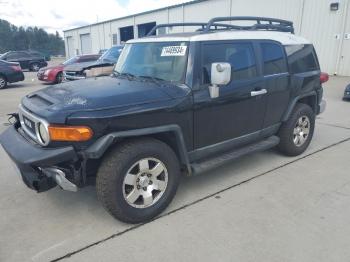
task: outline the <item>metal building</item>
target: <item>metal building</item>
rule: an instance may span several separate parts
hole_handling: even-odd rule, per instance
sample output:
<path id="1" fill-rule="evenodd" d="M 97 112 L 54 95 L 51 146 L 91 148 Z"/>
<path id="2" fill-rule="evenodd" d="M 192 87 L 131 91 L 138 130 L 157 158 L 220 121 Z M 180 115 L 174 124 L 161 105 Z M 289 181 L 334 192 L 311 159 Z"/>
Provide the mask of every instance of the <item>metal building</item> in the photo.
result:
<path id="1" fill-rule="evenodd" d="M 128 16 L 85 26 L 64 31 L 64 36 L 67 56 L 70 57 L 77 54 L 96 53 L 100 50 L 109 48 L 113 45 L 118 45 L 132 38 L 141 37 L 148 33 L 154 25 L 164 23 L 187 22 L 205 22 L 215 16 L 264 16 L 284 19 L 293 21 L 296 34 L 303 36 L 313 42 L 319 57 L 322 70 L 331 74 L 350 76 L 350 0 L 196 0 L 191 2 Z M 190 29 L 174 27 L 171 33 Z"/>

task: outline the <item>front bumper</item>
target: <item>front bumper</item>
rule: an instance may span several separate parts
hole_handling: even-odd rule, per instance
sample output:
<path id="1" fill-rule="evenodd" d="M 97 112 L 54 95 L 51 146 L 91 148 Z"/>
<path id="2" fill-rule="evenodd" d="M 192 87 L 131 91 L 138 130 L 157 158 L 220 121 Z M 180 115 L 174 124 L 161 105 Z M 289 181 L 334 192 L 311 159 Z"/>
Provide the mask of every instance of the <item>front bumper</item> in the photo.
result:
<path id="1" fill-rule="evenodd" d="M 344 94 L 343 99 L 348 100 L 350 100 L 350 88 L 349 90 L 345 90 Z"/>
<path id="2" fill-rule="evenodd" d="M 57 166 L 61 163 L 75 161 L 78 159 L 76 152 L 72 146 L 52 149 L 48 148 L 44 148 L 34 144 L 21 135 L 14 126 L 11 126 L 0 135 L 0 142 L 2 147 L 18 168 L 24 182 L 28 187 L 38 192 L 42 192 L 48 190 L 56 185 L 55 179 L 53 177 L 49 177 L 42 171 L 48 168 Z"/>
<path id="3" fill-rule="evenodd" d="M 64 71 L 63 75 L 65 80 L 69 81 L 80 80 L 87 78 L 85 77 L 87 76 L 79 75 L 74 75 L 66 74 Z"/>

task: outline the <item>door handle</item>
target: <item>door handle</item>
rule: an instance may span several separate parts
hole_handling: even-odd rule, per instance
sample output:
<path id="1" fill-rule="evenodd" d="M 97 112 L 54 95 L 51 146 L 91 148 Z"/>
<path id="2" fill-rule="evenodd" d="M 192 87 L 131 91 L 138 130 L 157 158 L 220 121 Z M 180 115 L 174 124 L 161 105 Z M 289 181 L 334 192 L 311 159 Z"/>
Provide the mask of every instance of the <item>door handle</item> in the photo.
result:
<path id="1" fill-rule="evenodd" d="M 262 90 L 255 91 L 251 91 L 251 95 L 252 97 L 255 96 L 262 95 L 267 93 L 267 90 L 265 89 L 260 89 Z"/>

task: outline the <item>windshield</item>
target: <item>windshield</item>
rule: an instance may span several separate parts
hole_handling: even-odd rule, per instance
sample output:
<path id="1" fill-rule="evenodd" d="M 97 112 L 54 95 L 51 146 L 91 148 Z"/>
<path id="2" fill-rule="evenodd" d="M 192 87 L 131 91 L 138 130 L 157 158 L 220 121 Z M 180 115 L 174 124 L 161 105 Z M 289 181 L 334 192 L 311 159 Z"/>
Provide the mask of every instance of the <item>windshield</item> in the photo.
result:
<path id="1" fill-rule="evenodd" d="M 112 47 L 103 54 L 99 59 L 100 60 L 106 60 L 110 61 L 114 63 L 116 63 L 121 53 L 122 49 L 122 47 Z"/>
<path id="2" fill-rule="evenodd" d="M 74 63 L 78 60 L 78 56 L 74 56 L 76 57 L 73 57 L 69 59 L 62 63 L 64 65 L 69 65 Z"/>
<path id="3" fill-rule="evenodd" d="M 188 42 L 154 42 L 152 43 L 144 43 L 126 44 L 115 68 L 115 73 L 120 74 L 128 74 L 143 77 L 149 77 L 163 80 L 171 82 L 183 82 L 187 63 L 187 52 Z"/>
<path id="4" fill-rule="evenodd" d="M 7 52 L 5 53 L 1 55 L 0 54 L 0 59 L 2 59 L 7 56 L 7 54 L 10 52 Z"/>

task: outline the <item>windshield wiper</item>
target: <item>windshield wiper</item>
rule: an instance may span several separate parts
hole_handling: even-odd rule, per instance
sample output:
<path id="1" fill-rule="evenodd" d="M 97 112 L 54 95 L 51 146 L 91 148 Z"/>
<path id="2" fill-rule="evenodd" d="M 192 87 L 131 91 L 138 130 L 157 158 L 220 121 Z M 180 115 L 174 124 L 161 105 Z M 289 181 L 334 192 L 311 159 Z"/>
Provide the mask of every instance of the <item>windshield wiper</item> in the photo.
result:
<path id="1" fill-rule="evenodd" d="M 120 76 L 124 76 L 130 81 L 135 78 L 138 77 L 130 73 L 122 73 L 115 71 L 113 71 L 113 75 L 116 77 Z"/>
<path id="2" fill-rule="evenodd" d="M 167 80 L 161 78 L 150 76 L 138 76 L 138 77 L 151 80 L 155 83 L 159 85 L 161 85 L 161 82 L 167 82 Z"/>

